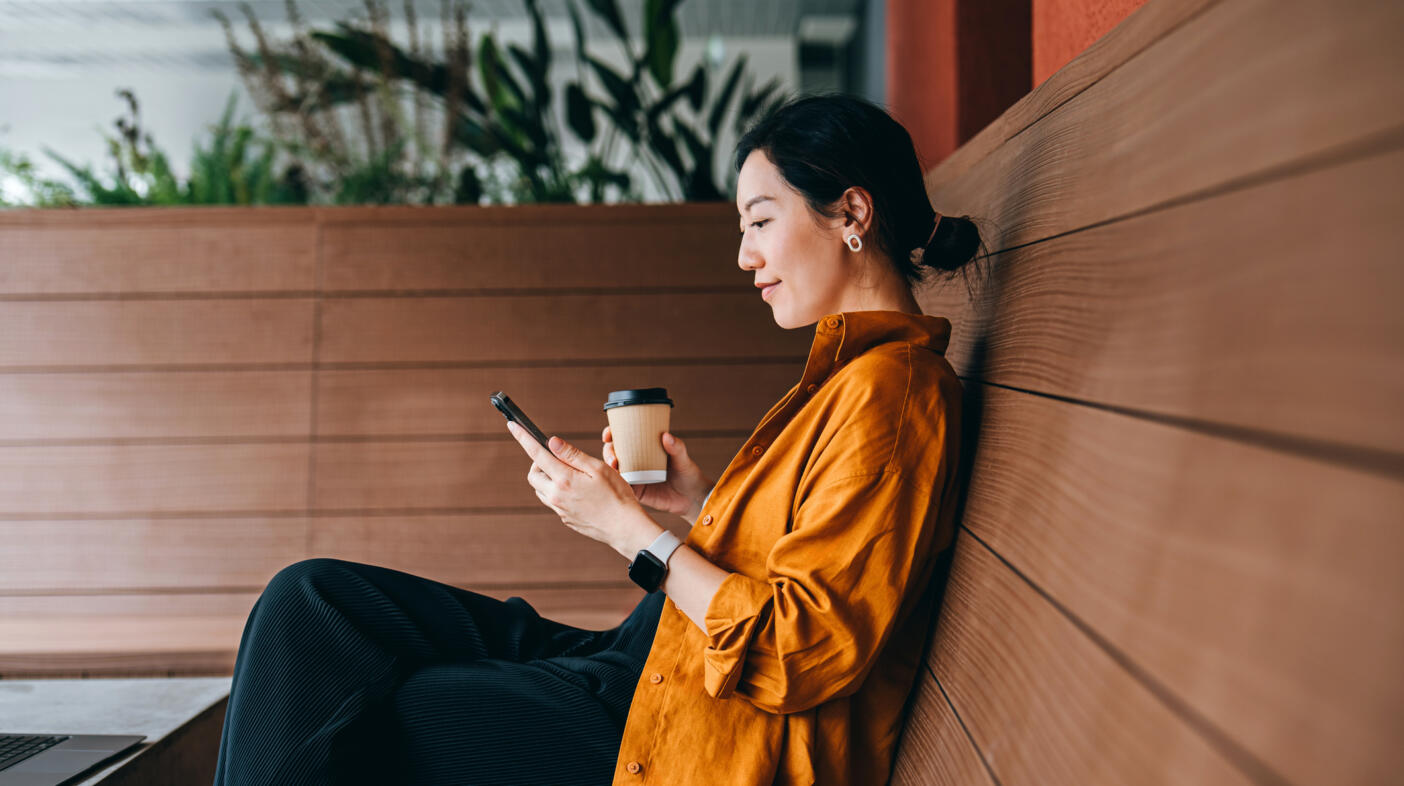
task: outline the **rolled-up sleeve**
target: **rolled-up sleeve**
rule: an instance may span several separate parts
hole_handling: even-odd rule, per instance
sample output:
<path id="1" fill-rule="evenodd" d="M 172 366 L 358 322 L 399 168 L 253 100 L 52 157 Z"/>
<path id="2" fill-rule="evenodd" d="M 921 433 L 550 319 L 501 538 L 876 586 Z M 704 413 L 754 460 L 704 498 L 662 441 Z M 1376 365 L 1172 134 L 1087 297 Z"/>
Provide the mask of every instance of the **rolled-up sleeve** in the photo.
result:
<path id="1" fill-rule="evenodd" d="M 913 582 L 921 577 L 933 536 L 932 484 L 916 481 L 893 469 L 838 479 L 813 489 L 802 501 L 789 531 L 777 541 L 767 557 L 767 575 L 761 579 L 732 571 L 721 584 L 705 612 L 704 687 L 708 694 L 721 700 L 737 694 L 769 713 L 793 713 L 857 692 L 897 622 L 895 617 Z"/>

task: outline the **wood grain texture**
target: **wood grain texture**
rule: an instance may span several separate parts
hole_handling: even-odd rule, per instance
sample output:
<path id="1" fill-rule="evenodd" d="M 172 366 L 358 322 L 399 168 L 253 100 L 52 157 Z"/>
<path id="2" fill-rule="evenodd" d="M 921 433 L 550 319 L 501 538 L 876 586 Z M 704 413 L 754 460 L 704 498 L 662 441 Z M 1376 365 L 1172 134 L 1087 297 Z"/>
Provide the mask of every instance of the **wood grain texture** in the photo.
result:
<path id="1" fill-rule="evenodd" d="M 474 297 L 368 298 L 327 300 L 322 306 L 320 359 L 327 363 L 370 362 L 493 362 L 497 363 L 615 361 L 620 359 L 806 356 L 813 340 L 813 329 L 785 331 L 778 328 L 756 289 L 748 293 L 730 294 L 671 293 L 666 295 L 577 294 Z"/>
<path id="2" fill-rule="evenodd" d="M 193 511 L 302 510 L 306 509 L 309 445 L 305 442 L 258 444 L 106 445 L 0 447 L 0 515 L 58 514 L 62 515 L 122 512 L 186 512 Z"/>
<path id="3" fill-rule="evenodd" d="M 158 293 L 219 293 L 235 291 L 309 291 L 315 288 L 316 226 L 307 214 L 272 224 L 256 212 L 245 212 L 239 221 L 154 221 L 137 218 L 112 227 L 86 223 L 87 210 L 75 211 L 75 218 L 85 220 L 44 226 L 0 224 L 0 298 L 19 295 Z"/>
<path id="4" fill-rule="evenodd" d="M 309 555 L 377 564 L 454 585 L 509 585 L 529 578 L 563 584 L 617 583 L 627 579 L 628 560 L 605 544 L 596 542 L 568 528 L 555 513 L 543 507 L 541 513 L 317 517 L 311 520 Z M 685 521 L 658 513 L 659 523 L 671 529 L 686 529 Z"/>
<path id="5" fill-rule="evenodd" d="M 312 299 L 234 299 L 230 300 L 30 301 L 4 303 L 0 311 L 0 370 L 33 367 L 60 369 L 64 367 L 191 364 L 308 363 L 312 355 Z"/>
<path id="6" fill-rule="evenodd" d="M 932 669 L 1000 784 L 1086 785 L 1091 784 L 1247 784 L 1255 782 L 1193 728 L 965 530 L 959 532 L 952 570 L 932 644 Z"/>
<path id="7" fill-rule="evenodd" d="M 53 592 L 262 587 L 281 567 L 305 556 L 309 534 L 306 516 L 259 517 L 0 520 L 0 541 L 7 544 L 0 554 L 0 592 Z"/>
<path id="8" fill-rule="evenodd" d="M 992 284 L 969 301 L 958 282 L 926 292 L 921 301 L 926 311 L 950 317 L 954 333 L 948 357 L 959 374 L 1013 387 L 1152 413 L 1247 429 L 1394 456 L 1376 460 L 1404 470 L 1404 411 L 1397 405 L 1404 397 L 1404 312 L 1397 303 L 1404 280 L 1397 253 L 1404 239 L 1398 183 L 1404 180 L 1404 152 L 1393 150 L 1045 241 L 997 256 Z"/>
<path id="9" fill-rule="evenodd" d="M 967 528 L 1181 703 L 1292 783 L 1384 783 L 1404 768 L 1404 753 L 1394 742 L 1404 734 L 1404 626 L 1397 600 L 1404 597 L 1404 529 L 1404 479 L 1379 476 L 1214 435 L 987 385 L 980 442 L 964 518 Z M 1082 687 L 1064 686 L 1062 695 L 1075 702 Z"/>
<path id="10" fill-rule="evenodd" d="M 500 428 L 506 439 L 430 442 L 320 443 L 316 445 L 316 477 L 313 506 L 317 510 L 523 507 L 538 510 L 543 505 L 526 479 L 532 460 L 506 431 L 505 424 Z M 688 441 L 689 453 L 711 479 L 719 477 L 748 435 L 723 438 L 693 438 Z M 573 444 L 597 456 L 601 453 L 597 435 Z"/>
<path id="11" fill-rule="evenodd" d="M 1382 76 L 1404 71 L 1404 53 L 1397 45 L 1397 31 L 1404 27 L 1404 6 L 1388 0 L 1358 0 L 1329 4 L 1303 0 L 1233 0 L 1219 3 L 1198 14 L 983 158 L 978 165 L 948 180 L 937 167 L 927 179 L 933 207 L 949 215 L 972 214 L 993 224 L 986 239 L 992 250 L 1007 249 L 1211 191 L 1376 140 L 1404 128 L 1404 81 Z"/>
<path id="12" fill-rule="evenodd" d="M 924 668 L 919 675 L 910 713 L 904 726 L 889 786 L 995 786 L 979 755 L 932 675 Z"/>
<path id="13" fill-rule="evenodd" d="M 1125 18 L 1113 29 L 1007 109 L 1002 114 L 927 173 L 929 183 L 948 183 L 975 167 L 1007 141 L 1104 77 L 1184 23 L 1221 0 L 1156 0 L 1144 4 Z"/>
<path id="14" fill-rule="evenodd" d="M 341 370 L 331 369 L 318 372 L 317 435 L 500 435 L 505 419 L 487 400 L 494 391 L 503 390 L 543 429 L 551 433 L 579 435 L 597 456 L 602 429 L 609 423 L 602 407 L 611 389 L 664 386 L 674 402 L 670 428 L 688 441 L 688 431 L 740 431 L 748 435 L 768 409 L 797 382 L 804 370 L 805 356 L 797 356 L 792 362 L 678 365 L 661 362 L 643 366 L 599 365 L 591 366 Z"/>
<path id="15" fill-rule="evenodd" d="M 649 221 L 640 222 L 635 214 L 612 215 L 610 210 L 575 210 L 554 219 L 499 211 L 497 221 L 446 221 L 440 211 L 431 220 L 393 214 L 380 220 L 328 222 L 323 237 L 324 286 L 328 293 L 373 290 L 442 290 L 634 287 L 733 287 L 746 292 L 754 277 L 737 267 L 736 209 L 729 203 L 697 205 L 688 210 L 662 208 L 649 214 Z"/>
<path id="16" fill-rule="evenodd" d="M 0 374 L 0 445 L 21 441 L 207 439 L 280 436 L 305 438 L 311 426 L 312 371 L 131 371 Z"/>
<path id="17" fill-rule="evenodd" d="M 130 674 L 219 675 L 232 673 L 239 640 L 257 592 L 223 594 L 0 596 L 0 678 L 125 675 Z M 481 587 L 474 590 L 501 599 L 517 595 L 532 605 L 542 616 L 588 630 L 605 630 L 620 623 L 644 595 L 632 582 L 609 586 L 557 586 Z"/>

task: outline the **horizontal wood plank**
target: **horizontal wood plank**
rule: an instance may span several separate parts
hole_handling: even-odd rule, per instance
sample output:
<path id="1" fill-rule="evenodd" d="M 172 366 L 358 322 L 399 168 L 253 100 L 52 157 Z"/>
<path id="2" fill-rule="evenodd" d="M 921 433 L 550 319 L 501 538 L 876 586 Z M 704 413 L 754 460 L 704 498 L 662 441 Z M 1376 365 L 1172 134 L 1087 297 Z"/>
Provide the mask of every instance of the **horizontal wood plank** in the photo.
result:
<path id="1" fill-rule="evenodd" d="M 243 629 L 258 593 L 215 594 L 0 596 L 0 679 L 65 675 L 106 676 L 140 673 L 231 674 Z M 613 586 L 482 588 L 483 593 L 500 599 L 521 596 L 544 617 L 588 630 L 607 630 L 623 620 L 644 595 L 632 582 Z"/>
<path id="2" fill-rule="evenodd" d="M 951 574 L 933 640 L 930 663 L 936 677 L 1000 783 L 1083 786 L 1087 784 L 1249 784 L 1255 782 L 1070 621 L 963 529 L 958 536 Z"/>
<path id="3" fill-rule="evenodd" d="M 990 249 L 1007 249 L 1217 189 L 1399 131 L 1404 125 L 1404 81 L 1386 76 L 1404 71 L 1404 51 L 1397 46 L 1397 32 L 1404 27 L 1404 6 L 1389 0 L 1358 0 L 1327 4 L 1305 0 L 1235 0 L 1216 4 L 1188 20 L 958 175 L 936 168 L 927 175 L 928 190 L 936 210 L 953 215 L 968 213 L 991 222 Z"/>
<path id="4" fill-rule="evenodd" d="M 752 277 L 737 267 L 737 211 L 729 203 L 719 203 L 704 211 L 656 211 L 648 221 L 609 219 L 608 210 L 577 211 L 571 219 L 498 222 L 411 221 L 399 216 L 379 221 L 327 223 L 323 236 L 324 286 L 328 292 L 367 290 L 426 290 L 635 287 L 750 286 Z"/>
<path id="5" fill-rule="evenodd" d="M 211 518 L 153 518 L 69 520 L 0 520 L 0 541 L 7 544 L 0 554 L 0 592 L 108 591 L 142 589 L 250 588 L 263 586 L 281 567 L 305 556 L 309 534 L 306 516 Z"/>
<path id="6" fill-rule="evenodd" d="M 305 443 L 168 445 L 101 445 L 0 447 L 0 514 L 11 516 L 37 514 L 86 514 L 126 512 L 240 511 L 257 510 L 304 510 L 306 506 L 309 444 Z"/>
<path id="7" fill-rule="evenodd" d="M 1404 597 L 1404 528 L 1404 480 L 1383 477 L 1212 435 L 986 385 L 980 441 L 964 517 L 965 526 L 1171 693 L 1294 783 L 1382 783 L 1404 768 L 1404 752 L 1391 742 L 1404 734 L 1404 678 L 1396 665 L 1404 660 L 1404 624 L 1396 600 Z"/>
<path id="8" fill-rule="evenodd" d="M 975 167 L 1007 141 L 1104 77 L 1187 21 L 1221 0 L 1159 0 L 1139 5 L 1110 31 L 1008 108 L 997 118 L 945 158 L 928 173 L 928 181 L 938 183 L 949 182 Z"/>
<path id="9" fill-rule="evenodd" d="M 316 287 L 316 225 L 308 213 L 289 221 L 273 222 L 251 211 L 238 222 L 177 221 L 173 222 L 132 221 L 117 225 L 72 224 L 0 226 L 0 298 L 17 295 L 47 295 L 149 293 L 215 293 L 237 291 L 309 291 Z"/>
<path id="10" fill-rule="evenodd" d="M 776 328 L 769 308 L 757 292 L 740 294 L 596 295 L 328 299 L 321 308 L 321 362 L 582 362 L 624 359 L 806 356 L 814 338 L 814 328 L 786 331 Z"/>
<path id="11" fill-rule="evenodd" d="M 1398 250 L 1404 239 L 1397 185 L 1404 177 L 1404 152 L 1396 150 L 1041 242 L 997 256 L 996 283 L 971 303 L 958 284 L 928 291 L 921 300 L 926 311 L 950 317 L 954 335 L 948 356 L 958 373 L 1003 385 L 1120 407 L 1401 456 L 1404 435 L 1404 347 L 1404 311 L 1397 303 L 1404 281 Z M 1303 228 L 1303 215 L 1329 232 Z"/>
<path id="12" fill-rule="evenodd" d="M 276 436 L 305 438 L 310 430 L 312 371 L 189 371 L 145 372 L 133 371 L 0 374 L 0 443 L 31 440 L 207 439 Z"/>
<path id="13" fill-rule="evenodd" d="M 905 722 L 889 786 L 995 786 L 980 757 L 933 677 L 924 667 L 918 675 L 914 694 L 910 699 L 910 712 Z"/>
<path id="14" fill-rule="evenodd" d="M 690 430 L 743 430 L 748 434 L 772 405 L 796 383 L 804 370 L 804 357 L 788 363 L 622 366 L 612 365 L 547 368 L 513 368 L 326 370 L 318 374 L 317 435 L 416 435 L 481 434 L 500 435 L 505 419 L 487 400 L 494 391 L 503 390 L 542 428 L 552 433 L 600 433 L 609 422 L 602 406 L 611 390 L 644 387 L 665 387 L 674 402 L 670 429 L 683 434 Z"/>
<path id="15" fill-rule="evenodd" d="M 457 585 L 506 585 L 529 577 L 563 583 L 617 582 L 625 578 L 628 561 L 606 544 L 594 541 L 569 528 L 554 513 L 543 507 L 544 513 L 314 517 L 311 522 L 309 554 L 375 564 Z M 687 531 L 684 520 L 658 513 L 659 523 L 670 529 Z"/>
<path id="16" fill-rule="evenodd" d="M 504 439 L 440 442 L 377 442 L 372 445 L 328 443 L 316 444 L 315 510 L 484 508 L 503 507 L 537 508 L 543 505 L 525 477 L 533 461 L 502 427 Z M 747 437 L 739 436 L 732 438 L 698 437 L 687 440 L 690 454 L 709 478 L 718 478 Z M 580 441 L 576 446 L 598 457 L 601 451 L 599 442 Z"/>
<path id="17" fill-rule="evenodd" d="M 313 301 L 307 298 L 210 300 L 37 301 L 6 302 L 0 310 L 0 371 L 14 368 L 186 364 L 309 363 L 312 356 Z"/>

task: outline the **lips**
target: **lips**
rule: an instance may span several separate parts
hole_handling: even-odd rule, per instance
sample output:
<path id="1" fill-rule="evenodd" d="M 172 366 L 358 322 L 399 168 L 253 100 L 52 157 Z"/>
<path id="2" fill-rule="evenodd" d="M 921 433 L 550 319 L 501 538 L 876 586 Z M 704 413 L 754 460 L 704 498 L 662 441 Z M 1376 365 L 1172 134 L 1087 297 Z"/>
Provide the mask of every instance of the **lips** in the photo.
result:
<path id="1" fill-rule="evenodd" d="M 780 284 L 778 281 L 777 283 L 764 287 L 761 292 L 762 298 L 768 302 L 774 291 Z"/>

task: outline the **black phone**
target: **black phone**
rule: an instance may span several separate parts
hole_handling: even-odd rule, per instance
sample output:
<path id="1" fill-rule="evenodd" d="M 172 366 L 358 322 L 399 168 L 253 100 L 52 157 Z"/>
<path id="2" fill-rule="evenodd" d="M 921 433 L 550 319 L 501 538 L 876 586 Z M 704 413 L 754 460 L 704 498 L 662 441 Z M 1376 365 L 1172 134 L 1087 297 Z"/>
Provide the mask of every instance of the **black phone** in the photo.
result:
<path id="1" fill-rule="evenodd" d="M 490 398 L 492 403 L 504 416 L 507 420 L 515 422 L 530 433 L 541 445 L 549 450 L 548 438 L 521 410 L 505 393 L 499 391 L 492 394 Z"/>

